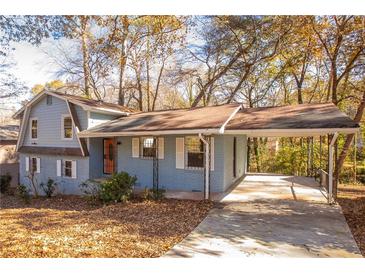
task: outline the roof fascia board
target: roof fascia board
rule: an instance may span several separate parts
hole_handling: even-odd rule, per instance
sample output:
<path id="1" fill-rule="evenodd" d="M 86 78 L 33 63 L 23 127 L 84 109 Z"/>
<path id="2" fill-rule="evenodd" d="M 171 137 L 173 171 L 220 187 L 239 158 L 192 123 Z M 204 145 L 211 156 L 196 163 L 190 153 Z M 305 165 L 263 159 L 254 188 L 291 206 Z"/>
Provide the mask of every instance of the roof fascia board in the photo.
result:
<path id="1" fill-rule="evenodd" d="M 237 134 L 247 135 L 249 137 L 299 137 L 314 136 L 318 136 L 328 134 L 334 134 L 335 132 L 347 134 L 352 134 L 358 132 L 360 128 L 309 128 L 305 129 L 263 129 L 241 130 L 226 130 L 225 133 L 226 134 L 234 135 Z"/>
<path id="2" fill-rule="evenodd" d="M 238 106 L 231 114 L 228 118 L 223 124 L 220 128 L 219 131 L 220 134 L 223 134 L 225 130 L 226 125 L 227 125 L 232 118 L 236 115 L 238 111 L 242 109 L 242 104 Z"/>
<path id="3" fill-rule="evenodd" d="M 82 132 L 78 133 L 79 138 L 98 137 L 106 137 L 127 136 L 143 136 L 160 135 L 158 136 L 167 135 L 175 135 L 184 134 L 182 135 L 191 134 L 199 134 L 199 133 L 208 135 L 215 134 L 220 134 L 218 129 L 213 129 L 203 129 L 181 130 L 174 130 L 148 131 L 144 131 L 122 132 Z"/>
<path id="4" fill-rule="evenodd" d="M 77 115 L 76 117 L 74 116 L 78 114 L 76 112 L 76 110 L 72 112 L 72 106 L 71 106 L 69 101 L 67 100 L 66 99 L 66 103 L 74 126 L 76 130 L 76 137 L 78 141 L 80 148 L 84 157 L 88 155 L 88 151 L 85 151 L 85 147 L 83 146 L 82 142 L 79 137 L 78 134 L 80 131 L 80 127 Z M 61 130 L 63 130 L 62 128 Z"/>
<path id="5" fill-rule="evenodd" d="M 14 113 L 12 117 L 15 118 L 17 118 L 24 110 L 25 112 L 26 107 L 30 108 L 33 104 L 39 101 L 45 94 L 45 92 L 41 92 L 39 93 L 35 96 L 20 109 L 16 112 Z"/>
<path id="6" fill-rule="evenodd" d="M 28 124 L 28 123 L 30 111 L 30 107 L 26 106 L 25 109 L 25 114 L 23 116 L 23 120 L 22 118 L 21 123 L 19 135 L 17 142 L 16 149 L 17 153 L 19 149 L 23 143 L 24 138 L 25 134 L 26 126 L 24 126 Z"/>
<path id="7" fill-rule="evenodd" d="M 64 98 L 61 96 L 52 92 L 53 91 L 45 91 L 46 94 L 54 96 L 65 101 L 68 101 L 74 104 L 79 106 L 85 110 L 86 111 L 96 112 L 100 113 L 109 114 L 126 115 L 127 113 L 125 112 L 113 110 L 106 109 L 101 107 L 100 108 L 96 107 L 91 107 L 79 102 L 76 100 L 68 99 Z"/>

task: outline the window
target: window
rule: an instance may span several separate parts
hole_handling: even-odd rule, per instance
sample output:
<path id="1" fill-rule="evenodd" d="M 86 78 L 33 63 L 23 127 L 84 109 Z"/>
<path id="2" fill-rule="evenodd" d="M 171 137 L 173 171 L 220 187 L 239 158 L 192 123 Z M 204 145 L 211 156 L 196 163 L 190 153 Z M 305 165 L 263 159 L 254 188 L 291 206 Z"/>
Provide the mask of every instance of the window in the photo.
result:
<path id="1" fill-rule="evenodd" d="M 62 134 L 63 139 L 72 139 L 73 135 L 72 126 L 72 120 L 70 116 L 63 116 L 62 120 L 63 136 Z"/>
<path id="2" fill-rule="evenodd" d="M 37 139 L 38 135 L 38 126 L 37 119 L 35 118 L 33 118 L 29 121 L 31 121 L 31 139 Z"/>
<path id="3" fill-rule="evenodd" d="M 31 172 L 36 173 L 38 171 L 37 166 L 37 158 L 33 157 L 31 159 Z"/>
<path id="4" fill-rule="evenodd" d="M 73 177 L 72 174 L 72 161 L 70 160 L 65 160 L 64 163 L 64 176 L 67 177 Z"/>
<path id="5" fill-rule="evenodd" d="M 186 137 L 185 141 L 186 161 L 186 167 L 191 168 L 203 168 L 204 166 L 204 146 L 203 142 L 198 138 L 200 137 Z"/>
<path id="6" fill-rule="evenodd" d="M 52 96 L 51 95 L 47 95 L 46 100 L 46 104 L 48 105 L 52 105 Z"/>
<path id="7" fill-rule="evenodd" d="M 141 154 L 143 158 L 152 158 L 156 156 L 156 147 L 154 143 L 156 141 L 154 141 L 155 139 L 151 137 L 142 137 L 141 140 L 141 145 L 142 151 L 141 149 Z"/>

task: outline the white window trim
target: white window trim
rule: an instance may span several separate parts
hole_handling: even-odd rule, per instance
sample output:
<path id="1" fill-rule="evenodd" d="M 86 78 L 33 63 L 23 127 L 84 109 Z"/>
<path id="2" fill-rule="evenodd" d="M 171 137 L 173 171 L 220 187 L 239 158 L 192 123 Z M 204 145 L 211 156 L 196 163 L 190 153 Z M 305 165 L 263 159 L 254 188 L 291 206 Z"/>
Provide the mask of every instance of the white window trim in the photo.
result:
<path id="1" fill-rule="evenodd" d="M 63 159 L 61 163 L 61 174 L 63 178 L 72 179 L 74 179 L 73 174 L 74 176 L 72 169 L 72 164 L 73 166 L 72 162 L 76 160 L 67 159 Z M 65 163 L 67 161 L 71 162 L 71 176 L 66 176 L 65 169 L 66 166 Z"/>
<path id="2" fill-rule="evenodd" d="M 37 117 L 33 117 L 29 119 L 29 128 L 30 140 L 34 141 L 38 140 L 39 132 L 39 126 L 38 119 Z M 33 121 L 36 120 L 37 122 L 37 138 L 32 138 L 32 121 Z"/>
<path id="3" fill-rule="evenodd" d="M 143 153 L 144 143 L 144 139 L 152 139 L 155 137 L 149 136 L 143 136 L 139 137 L 139 153 L 140 159 L 148 160 L 152 160 L 154 158 L 150 156 L 144 156 Z"/>
<path id="4" fill-rule="evenodd" d="M 199 137 L 194 135 L 190 135 L 192 136 L 185 136 L 184 139 L 184 166 L 186 170 L 190 170 L 194 171 L 195 170 L 200 171 L 204 169 L 204 159 L 203 162 L 203 167 L 189 167 L 187 163 L 188 163 L 188 154 L 187 143 L 186 139 L 188 138 L 195 137 L 199 139 Z"/>
<path id="5" fill-rule="evenodd" d="M 49 106 L 53 105 L 53 99 L 52 95 L 47 94 L 46 97 L 46 105 Z M 48 99 L 51 98 L 50 101 L 52 103 L 48 104 Z"/>
<path id="6" fill-rule="evenodd" d="M 40 173 L 40 159 L 39 157 L 31 156 L 33 157 L 29 157 L 29 170 L 27 171 L 32 172 L 35 174 L 36 173 Z M 36 169 L 34 172 L 33 169 L 33 159 L 36 159 Z"/>
<path id="7" fill-rule="evenodd" d="M 73 121 L 71 115 L 67 114 L 62 114 L 61 117 L 61 139 L 64 140 L 69 141 L 73 140 L 74 135 L 73 131 L 74 127 Z M 66 118 L 70 118 L 71 120 L 72 127 L 71 130 L 72 137 L 70 138 L 65 138 L 64 135 L 64 119 Z"/>

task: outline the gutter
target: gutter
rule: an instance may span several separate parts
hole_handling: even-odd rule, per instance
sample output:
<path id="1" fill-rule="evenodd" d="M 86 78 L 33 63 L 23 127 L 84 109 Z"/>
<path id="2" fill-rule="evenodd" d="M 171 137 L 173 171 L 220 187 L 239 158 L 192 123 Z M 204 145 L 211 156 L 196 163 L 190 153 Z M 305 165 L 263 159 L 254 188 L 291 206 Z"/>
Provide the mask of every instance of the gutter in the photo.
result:
<path id="1" fill-rule="evenodd" d="M 108 137 L 127 136 L 140 136 L 157 135 L 155 136 L 162 135 L 169 135 L 190 134 L 210 134 L 208 135 L 215 134 L 220 134 L 218 128 L 210 128 L 206 129 L 197 129 L 175 130 L 170 130 L 148 131 L 134 131 L 126 132 L 128 131 L 114 132 L 87 132 L 83 131 L 78 133 L 78 136 L 81 138 L 104 137 Z"/>
<path id="2" fill-rule="evenodd" d="M 205 147 L 205 180 L 204 197 L 206 200 L 209 199 L 209 190 L 210 172 L 209 162 L 210 158 L 210 146 L 206 139 L 205 140 L 202 134 L 202 133 L 197 134 L 199 135 L 200 140 L 204 143 Z"/>
<path id="3" fill-rule="evenodd" d="M 238 111 L 242 109 L 244 107 L 241 105 L 235 109 L 224 123 L 219 130 L 219 133 L 222 134 L 224 133 L 226 125 L 227 125 L 232 118 L 236 115 Z"/>

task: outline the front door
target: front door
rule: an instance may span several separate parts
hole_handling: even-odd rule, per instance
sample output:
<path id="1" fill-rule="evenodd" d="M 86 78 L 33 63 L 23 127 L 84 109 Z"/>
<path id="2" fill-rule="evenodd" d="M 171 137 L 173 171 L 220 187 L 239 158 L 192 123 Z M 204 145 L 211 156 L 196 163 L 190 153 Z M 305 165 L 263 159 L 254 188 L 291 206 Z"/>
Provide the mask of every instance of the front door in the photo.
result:
<path id="1" fill-rule="evenodd" d="M 113 139 L 107 138 L 109 139 L 103 139 L 103 146 L 104 156 L 103 154 L 104 162 L 103 160 L 104 172 L 106 174 L 111 174 L 114 172 L 115 160 L 115 153 L 114 143 L 114 139 Z"/>

